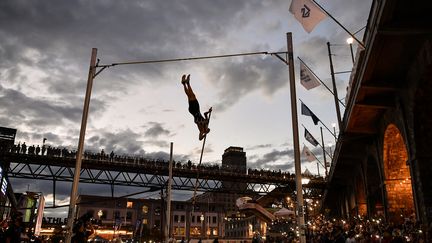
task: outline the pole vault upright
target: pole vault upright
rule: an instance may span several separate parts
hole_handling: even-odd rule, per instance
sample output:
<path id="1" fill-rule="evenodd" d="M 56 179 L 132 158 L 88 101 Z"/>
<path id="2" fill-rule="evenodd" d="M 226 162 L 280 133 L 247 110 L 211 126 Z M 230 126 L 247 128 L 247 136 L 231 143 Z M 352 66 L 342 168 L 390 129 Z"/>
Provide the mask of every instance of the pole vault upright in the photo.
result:
<path id="1" fill-rule="evenodd" d="M 70 196 L 70 201 L 68 214 L 67 231 L 65 242 L 70 243 L 72 234 L 73 223 L 75 214 L 77 194 L 80 176 L 82 160 L 83 150 L 86 130 L 88 114 L 93 80 L 95 76 L 96 66 L 97 49 L 93 47 L 92 51 L 89 70 L 86 92 L 84 103 L 82 119 L 79 139 L 78 150 L 76 156 L 76 160 L 73 183 Z"/>
<path id="2" fill-rule="evenodd" d="M 295 80 L 294 65 L 293 50 L 292 39 L 292 33 L 288 31 L 287 36 L 288 60 L 287 60 L 289 68 L 290 93 L 291 95 L 291 109 L 292 123 L 294 146 L 294 152 L 296 183 L 297 205 L 297 223 L 299 227 L 300 239 L 300 243 L 306 243 L 305 230 L 305 223 L 303 211 L 303 199 L 302 180 L 300 158 L 299 134 L 298 129 L 297 103 L 296 92 Z"/>

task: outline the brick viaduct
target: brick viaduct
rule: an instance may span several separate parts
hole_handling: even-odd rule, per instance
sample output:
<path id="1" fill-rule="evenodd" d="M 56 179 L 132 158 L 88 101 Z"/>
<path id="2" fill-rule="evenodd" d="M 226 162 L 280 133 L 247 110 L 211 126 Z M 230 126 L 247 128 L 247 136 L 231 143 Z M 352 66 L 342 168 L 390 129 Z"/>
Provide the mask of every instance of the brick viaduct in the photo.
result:
<path id="1" fill-rule="evenodd" d="M 432 22 L 426 18 L 431 10 L 430 3 L 419 1 L 420 6 L 409 1 L 398 0 L 388 1 L 373 1 L 364 40 L 366 48 L 358 52 L 356 63 L 351 76 L 346 108 L 330 172 L 328 186 L 324 196 L 325 213 L 336 216 L 353 216 L 360 215 L 372 217 L 379 215 L 390 221 L 397 222 L 413 215 L 425 225 L 432 224 Z"/>

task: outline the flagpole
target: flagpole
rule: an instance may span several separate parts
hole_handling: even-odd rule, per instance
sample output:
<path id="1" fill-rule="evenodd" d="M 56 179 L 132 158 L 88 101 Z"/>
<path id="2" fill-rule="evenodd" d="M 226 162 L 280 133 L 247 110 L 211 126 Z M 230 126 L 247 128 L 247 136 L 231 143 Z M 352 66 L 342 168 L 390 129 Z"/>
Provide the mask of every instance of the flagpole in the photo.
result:
<path id="1" fill-rule="evenodd" d="M 332 90 L 331 92 L 331 89 L 319 78 L 305 62 L 299 57 L 297 57 L 305 66 L 317 79 L 333 96 L 334 94 Z M 343 106 L 345 107 L 345 104 L 339 99 L 338 98 L 339 103 Z"/>
<path id="2" fill-rule="evenodd" d="M 319 4 L 314 0 L 311 0 L 332 19 L 344 30 L 363 48 L 365 48 L 365 45 L 361 41 L 356 38 L 354 34 L 353 34 L 347 29 L 335 18 Z"/>
<path id="3" fill-rule="evenodd" d="M 305 228 L 305 221 L 303 211 L 303 198 L 301 167 L 300 154 L 299 141 L 298 122 L 297 107 L 296 88 L 295 84 L 294 61 L 293 54 L 292 33 L 288 31 L 287 36 L 287 50 L 288 48 L 287 58 L 289 69 L 290 92 L 291 100 L 291 108 L 292 124 L 294 148 L 294 153 L 295 171 L 296 181 L 297 203 L 297 216 L 298 218 L 297 223 L 299 227 L 300 238 L 300 243 L 306 243 Z"/>
<path id="4" fill-rule="evenodd" d="M 339 131 L 342 131 L 342 122 L 340 109 L 338 101 L 338 96 L 336 84 L 335 80 L 335 76 L 331 54 L 330 42 L 327 42 L 329 59 L 330 64 L 330 68 L 332 80 L 333 89 L 334 95 L 335 105 L 338 122 L 339 127 Z"/>
<path id="5" fill-rule="evenodd" d="M 322 147 L 323 151 L 324 164 L 325 170 L 325 177 L 329 176 L 328 175 L 327 162 L 325 152 L 325 148 L 324 146 Z M 322 128 L 323 127 L 320 127 L 321 135 L 322 144 L 324 145 L 323 133 Z"/>

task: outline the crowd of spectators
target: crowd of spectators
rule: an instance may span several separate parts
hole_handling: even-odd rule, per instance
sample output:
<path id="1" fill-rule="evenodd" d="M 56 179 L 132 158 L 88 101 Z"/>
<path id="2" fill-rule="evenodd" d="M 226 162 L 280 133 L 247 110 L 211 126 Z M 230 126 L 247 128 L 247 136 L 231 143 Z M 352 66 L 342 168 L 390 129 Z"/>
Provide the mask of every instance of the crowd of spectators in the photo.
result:
<path id="1" fill-rule="evenodd" d="M 97 152 L 85 150 L 83 154 L 83 159 L 88 160 L 107 161 L 117 163 L 125 163 L 148 166 L 164 169 L 168 168 L 168 161 L 160 158 L 156 159 L 152 158 L 147 158 L 141 155 L 130 155 L 126 154 L 118 155 L 113 151 L 106 153 L 103 148 L 101 151 Z M 76 158 L 76 150 L 71 150 L 65 147 L 55 147 L 43 144 L 42 146 L 36 145 L 27 146 L 25 142 L 16 144 L 8 150 L 9 152 L 23 154 L 42 156 L 60 157 L 67 158 Z M 189 160 L 186 162 L 174 161 L 174 168 L 192 170 L 202 170 L 216 172 L 221 172 L 238 171 L 238 168 L 230 168 L 225 165 L 211 164 L 206 163 L 204 164 L 198 165 Z M 246 173 L 250 176 L 261 177 L 275 178 L 294 179 L 295 175 L 288 172 L 277 171 L 273 170 L 256 169 L 248 168 Z"/>
<path id="2" fill-rule="evenodd" d="M 426 239 L 426 235 L 420 223 L 416 221 L 414 215 L 405 218 L 397 224 L 391 221 L 387 222 L 380 218 L 371 218 L 355 217 L 348 220 L 332 218 L 333 219 L 325 218 L 322 214 L 313 217 L 308 221 L 305 233 L 307 242 L 316 243 L 389 243 L 412 242 L 420 243 L 421 242 L 432 242 Z M 294 221 L 281 219 L 273 222 L 269 227 L 269 232 L 277 233 L 281 234 L 271 234 L 266 237 L 266 242 L 276 243 L 281 242 L 298 242 L 299 238 L 299 231 Z"/>

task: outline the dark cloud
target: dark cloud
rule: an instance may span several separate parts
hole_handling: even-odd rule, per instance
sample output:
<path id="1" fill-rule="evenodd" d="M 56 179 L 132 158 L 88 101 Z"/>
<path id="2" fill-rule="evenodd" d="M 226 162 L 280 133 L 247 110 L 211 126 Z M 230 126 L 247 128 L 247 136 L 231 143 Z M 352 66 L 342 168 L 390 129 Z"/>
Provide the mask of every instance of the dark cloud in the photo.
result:
<path id="1" fill-rule="evenodd" d="M 60 122 L 66 120 L 73 122 L 77 122 L 80 120 L 82 113 L 82 108 L 74 106 L 62 100 L 54 101 L 41 98 L 32 98 L 19 91 L 6 88 L 0 85 L 0 103 L 2 103 L 1 112 L 9 115 L 9 119 L 31 126 L 43 126 L 56 125 Z M 93 110 L 103 109 L 103 104 L 95 100 L 93 103 Z M 5 124 L 9 126 L 14 124 Z"/>
<path id="2" fill-rule="evenodd" d="M 282 150 L 277 150 L 275 149 L 270 152 L 266 153 L 262 155 L 256 155 L 248 156 L 248 167 L 253 168 L 265 169 L 272 170 L 277 170 L 282 169 L 280 170 L 286 171 L 292 169 L 294 165 L 294 155 L 292 149 Z"/>
<path id="3" fill-rule="evenodd" d="M 285 74 L 286 70 L 278 60 L 273 57 L 267 56 L 264 58 L 258 58 L 244 59 L 240 62 L 234 61 L 228 61 L 217 67 L 211 70 L 209 75 L 215 79 L 216 85 L 220 87 L 219 95 L 221 100 L 215 105 L 218 111 L 222 111 L 230 107 L 243 97 L 252 92 L 259 89 L 266 95 L 271 95 L 288 83 L 288 80 Z"/>
<path id="4" fill-rule="evenodd" d="M 246 150 L 252 150 L 266 148 L 272 147 L 272 144 L 261 144 L 257 145 L 254 145 L 246 148 Z"/>
<path id="5" fill-rule="evenodd" d="M 162 123 L 154 122 L 150 122 L 149 124 L 150 128 L 148 128 L 144 135 L 147 136 L 154 138 L 156 138 L 160 136 L 161 135 L 169 135 L 170 133 L 170 131 L 166 129 L 163 128 L 163 124 Z"/>

